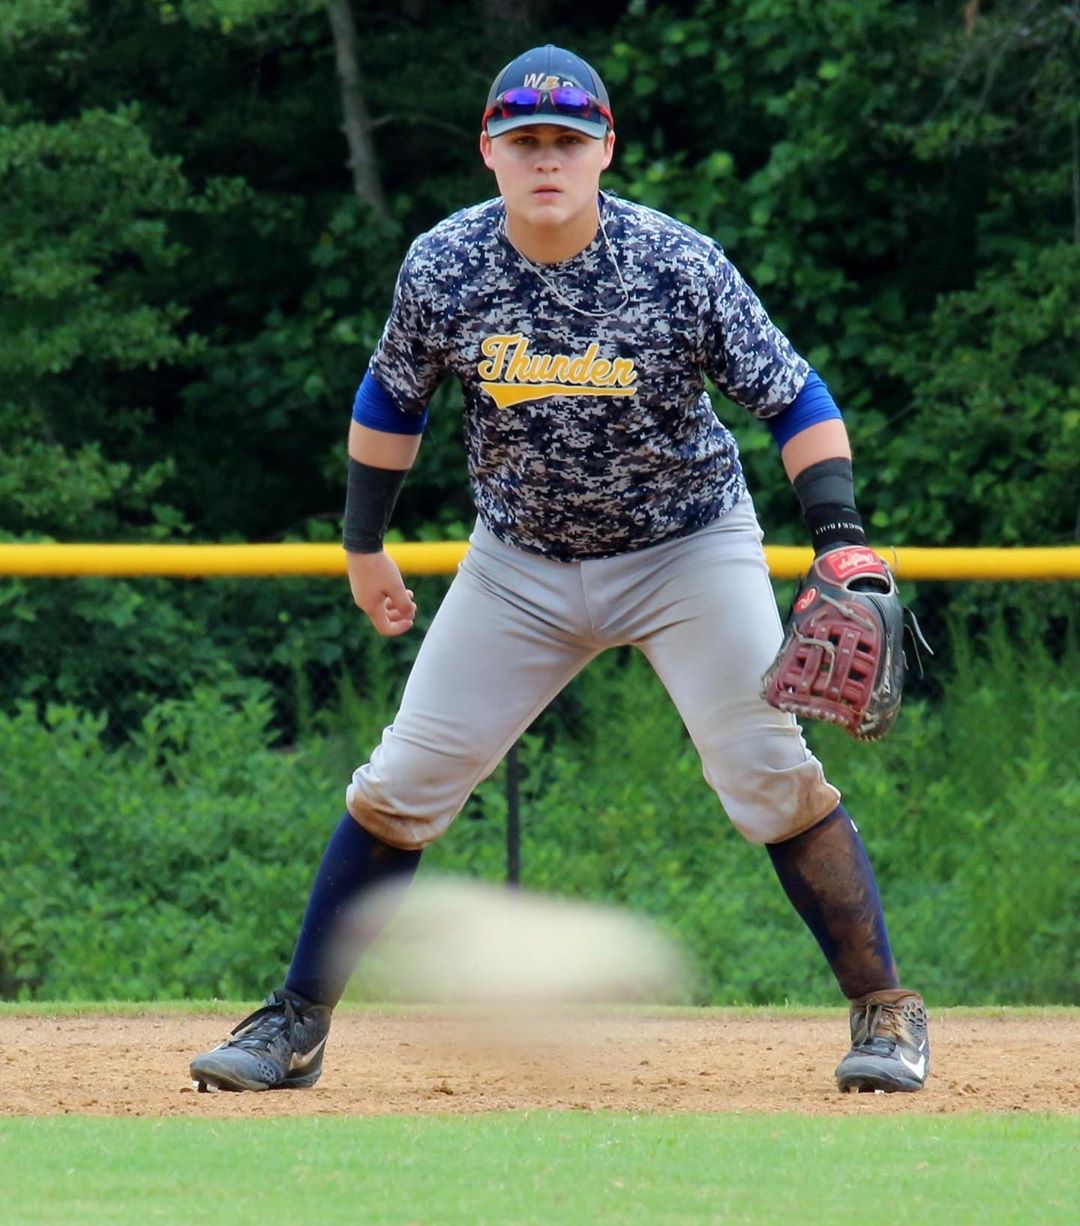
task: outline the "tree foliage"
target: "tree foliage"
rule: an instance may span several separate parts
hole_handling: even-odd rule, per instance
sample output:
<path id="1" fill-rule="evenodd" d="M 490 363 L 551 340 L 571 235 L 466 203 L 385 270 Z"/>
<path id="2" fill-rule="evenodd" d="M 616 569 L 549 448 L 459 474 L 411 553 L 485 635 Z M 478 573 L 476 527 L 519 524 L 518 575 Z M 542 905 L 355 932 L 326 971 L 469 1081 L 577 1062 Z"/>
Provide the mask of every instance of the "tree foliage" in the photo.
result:
<path id="1" fill-rule="evenodd" d="M 73 539 L 331 539 L 338 527 L 348 406 L 385 317 L 398 263 L 411 236 L 494 189 L 475 151 L 480 106 L 492 75 L 523 45 L 550 40 L 576 47 L 599 67 L 612 93 L 620 142 L 608 185 L 713 233 L 839 398 L 855 442 L 860 502 L 876 541 L 917 544 L 1058 544 L 1077 539 L 1079 475 L 1076 334 L 1080 233 L 1080 118 L 1075 77 L 1080 29 L 1074 3 L 851 0 L 607 0 L 584 9 L 565 0 L 410 1 L 394 7 L 352 0 L 359 88 L 384 209 L 360 198 L 353 176 L 329 6 L 316 0 L 7 0 L 0 15 L 0 529 L 10 536 Z M 395 522 L 405 536 L 460 534 L 471 517 L 454 386 L 438 393 L 427 438 Z M 762 427 L 719 399 L 716 407 L 737 433 L 758 506 L 772 540 L 802 540 L 793 498 Z M 42 629 L 59 618 L 60 591 L 8 586 L 5 602 Z M 94 591 L 82 608 L 110 626 L 115 604 Z M 171 621 L 150 601 L 143 624 Z M 477 28 L 508 34 L 477 42 Z"/>

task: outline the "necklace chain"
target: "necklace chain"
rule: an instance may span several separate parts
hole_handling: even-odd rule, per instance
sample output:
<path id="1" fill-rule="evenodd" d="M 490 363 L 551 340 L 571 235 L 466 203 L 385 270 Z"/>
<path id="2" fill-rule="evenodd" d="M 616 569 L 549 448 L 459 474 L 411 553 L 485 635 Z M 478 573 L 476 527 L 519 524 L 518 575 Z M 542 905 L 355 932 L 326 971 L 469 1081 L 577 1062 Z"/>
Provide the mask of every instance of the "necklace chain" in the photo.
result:
<path id="1" fill-rule="evenodd" d="M 598 209 L 598 220 L 605 250 L 614 269 L 622 296 L 620 302 L 610 309 L 602 311 L 588 311 L 576 305 L 531 261 L 525 258 L 509 238 L 504 214 L 503 230 L 510 245 L 522 266 L 536 276 L 557 299 L 576 313 L 587 318 L 604 318 L 622 310 L 629 301 L 629 293 L 606 231 L 602 214 Z"/>

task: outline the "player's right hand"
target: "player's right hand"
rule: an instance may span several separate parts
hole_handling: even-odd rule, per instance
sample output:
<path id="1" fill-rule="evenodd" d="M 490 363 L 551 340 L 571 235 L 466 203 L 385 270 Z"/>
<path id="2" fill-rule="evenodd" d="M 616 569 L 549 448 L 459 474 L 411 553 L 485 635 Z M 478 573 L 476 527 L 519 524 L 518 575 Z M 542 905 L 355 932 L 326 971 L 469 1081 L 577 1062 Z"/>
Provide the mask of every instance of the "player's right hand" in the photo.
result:
<path id="1" fill-rule="evenodd" d="M 413 592 L 405 587 L 399 568 L 385 551 L 368 554 L 346 552 L 347 568 L 351 592 L 355 603 L 369 618 L 376 631 L 383 636 L 395 636 L 403 634 L 412 627 L 416 613 Z"/>

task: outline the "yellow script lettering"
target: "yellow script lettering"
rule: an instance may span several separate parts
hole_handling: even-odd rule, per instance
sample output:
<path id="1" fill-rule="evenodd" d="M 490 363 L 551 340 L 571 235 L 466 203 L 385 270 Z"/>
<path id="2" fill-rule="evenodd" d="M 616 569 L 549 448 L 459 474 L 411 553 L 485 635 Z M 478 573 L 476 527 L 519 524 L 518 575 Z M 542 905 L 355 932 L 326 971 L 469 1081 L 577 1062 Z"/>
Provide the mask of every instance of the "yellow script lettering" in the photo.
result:
<path id="1" fill-rule="evenodd" d="M 620 386 L 627 387 L 636 382 L 636 370 L 632 359 L 616 358 L 612 364 L 612 381 Z"/>
<path id="2" fill-rule="evenodd" d="M 513 344 L 523 341 L 521 334 L 504 335 L 497 334 L 485 338 L 481 343 L 481 352 L 492 360 L 478 364 L 477 371 L 482 380 L 498 380 L 509 347 Z"/>
<path id="3" fill-rule="evenodd" d="M 484 359 L 476 366 L 482 389 L 492 396 L 499 408 L 581 389 L 584 394 L 626 396 L 636 395 L 637 372 L 633 360 L 625 358 L 600 358 L 598 342 L 591 342 L 583 353 L 576 355 L 530 353 L 528 339 L 521 333 L 491 335 L 481 340 L 480 349 Z"/>
<path id="4" fill-rule="evenodd" d="M 588 382 L 589 368 L 596 359 L 598 352 L 598 345 L 592 341 L 584 354 L 571 360 L 568 367 L 567 378 L 568 382 L 581 385 Z"/>

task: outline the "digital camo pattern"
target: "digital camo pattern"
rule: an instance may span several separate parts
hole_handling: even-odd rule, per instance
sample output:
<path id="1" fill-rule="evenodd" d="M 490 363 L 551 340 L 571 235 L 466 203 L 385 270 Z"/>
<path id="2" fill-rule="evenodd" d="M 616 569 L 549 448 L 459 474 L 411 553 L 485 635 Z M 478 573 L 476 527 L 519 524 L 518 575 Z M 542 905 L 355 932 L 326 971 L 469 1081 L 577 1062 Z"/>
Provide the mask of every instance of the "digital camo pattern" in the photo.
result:
<path id="1" fill-rule="evenodd" d="M 611 249 L 600 232 L 587 249 L 559 265 L 531 265 L 509 244 L 501 198 L 456 213 L 415 241 L 402 264 L 390 317 L 370 364 L 374 375 L 402 410 L 421 412 L 446 374 L 455 374 L 464 387 L 466 444 L 474 497 L 482 520 L 494 535 L 517 547 L 564 561 L 612 556 L 695 531 L 731 508 L 745 491 L 734 438 L 716 417 L 704 386 L 706 374 L 733 401 L 765 419 L 791 405 L 810 369 L 770 319 L 750 288 L 712 240 L 656 211 L 601 193 L 601 213 Z"/>

